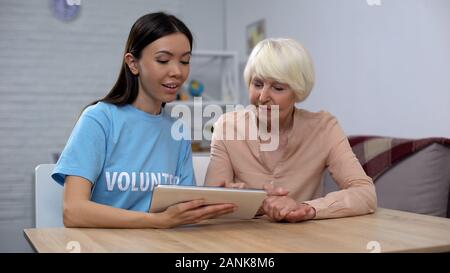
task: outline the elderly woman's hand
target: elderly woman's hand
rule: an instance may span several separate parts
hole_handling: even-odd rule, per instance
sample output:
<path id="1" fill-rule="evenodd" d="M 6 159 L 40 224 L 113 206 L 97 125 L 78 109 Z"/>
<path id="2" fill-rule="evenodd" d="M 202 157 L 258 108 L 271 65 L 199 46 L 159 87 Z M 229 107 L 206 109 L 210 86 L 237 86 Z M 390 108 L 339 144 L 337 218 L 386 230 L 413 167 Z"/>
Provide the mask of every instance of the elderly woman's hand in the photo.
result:
<path id="1" fill-rule="evenodd" d="M 285 220 L 289 222 L 298 222 L 312 219 L 316 216 L 316 212 L 314 208 L 308 204 L 304 203 L 302 203 L 297 205 L 297 208 L 290 212 L 286 215 Z"/>
<path id="2" fill-rule="evenodd" d="M 287 215 L 292 211 L 296 209 L 298 204 L 295 200 L 287 196 L 268 196 L 264 201 L 262 206 L 265 213 L 269 218 L 275 221 L 279 221 L 284 220 Z"/>
<path id="3" fill-rule="evenodd" d="M 307 204 L 303 203 L 299 204 L 291 198 L 287 196 L 270 196 L 264 200 L 262 207 L 266 215 L 271 219 L 275 221 L 280 221 L 285 220 L 289 222 L 298 222 L 312 219 L 315 217 L 316 213 L 315 209 L 311 206 Z"/>
<path id="4" fill-rule="evenodd" d="M 268 196 L 266 199 L 271 196 L 287 196 L 289 192 L 288 190 L 281 187 L 275 187 L 272 182 L 271 183 L 267 183 L 263 185 L 263 190 L 265 190 L 266 191 Z M 264 202 L 258 210 L 256 214 L 258 216 L 262 215 L 266 213 L 264 209 Z"/>

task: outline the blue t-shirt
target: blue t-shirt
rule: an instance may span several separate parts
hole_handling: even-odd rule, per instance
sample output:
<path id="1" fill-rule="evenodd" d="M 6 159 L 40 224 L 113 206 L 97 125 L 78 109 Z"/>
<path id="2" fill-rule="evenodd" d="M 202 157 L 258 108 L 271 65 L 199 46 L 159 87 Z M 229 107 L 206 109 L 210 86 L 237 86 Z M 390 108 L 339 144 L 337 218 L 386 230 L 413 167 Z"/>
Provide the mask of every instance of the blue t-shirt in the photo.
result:
<path id="1" fill-rule="evenodd" d="M 159 115 L 152 115 L 138 109 L 131 105 L 119 106 L 107 103 L 100 102 L 95 105 L 88 107 L 83 113 L 75 126 L 69 139 L 57 163 L 52 175 L 53 179 L 63 186 L 66 175 L 80 176 L 90 181 L 93 185 L 91 193 L 91 201 L 123 209 L 148 212 L 151 200 L 153 189 L 156 184 L 171 184 L 194 185 L 195 178 L 193 171 L 190 141 L 173 139 L 171 135 L 171 128 L 174 121 L 163 109 Z"/>

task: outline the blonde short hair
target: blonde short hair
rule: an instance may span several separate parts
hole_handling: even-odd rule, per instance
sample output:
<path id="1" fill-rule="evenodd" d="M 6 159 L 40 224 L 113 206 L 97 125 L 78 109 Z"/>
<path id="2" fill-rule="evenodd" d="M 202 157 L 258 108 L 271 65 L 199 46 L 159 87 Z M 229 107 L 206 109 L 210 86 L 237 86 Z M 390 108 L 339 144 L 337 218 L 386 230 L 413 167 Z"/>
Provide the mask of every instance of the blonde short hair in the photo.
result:
<path id="1" fill-rule="evenodd" d="M 272 79 L 288 85 L 295 92 L 296 98 L 296 102 L 300 102 L 306 99 L 313 88 L 315 76 L 312 60 L 306 49 L 300 43 L 292 39 L 281 38 L 277 39 L 266 39 L 260 42 L 255 46 L 250 55 L 244 71 L 244 79 L 248 88 L 250 86 L 250 82 L 254 76 Z"/>

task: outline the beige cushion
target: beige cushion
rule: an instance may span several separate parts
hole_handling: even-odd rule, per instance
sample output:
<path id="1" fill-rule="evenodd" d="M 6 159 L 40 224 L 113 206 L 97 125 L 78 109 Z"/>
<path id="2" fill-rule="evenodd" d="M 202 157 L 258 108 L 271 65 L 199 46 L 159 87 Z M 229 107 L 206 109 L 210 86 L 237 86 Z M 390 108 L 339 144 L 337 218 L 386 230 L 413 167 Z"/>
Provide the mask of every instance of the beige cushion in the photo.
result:
<path id="1" fill-rule="evenodd" d="M 437 144 L 433 144 L 428 147 L 401 161 L 392 167 L 375 181 L 378 201 L 378 206 L 381 207 L 437 216 L 448 217 L 450 186 L 450 148 Z M 337 190 L 337 186 L 332 180 L 329 174 L 326 171 L 324 183 L 324 193 Z"/>

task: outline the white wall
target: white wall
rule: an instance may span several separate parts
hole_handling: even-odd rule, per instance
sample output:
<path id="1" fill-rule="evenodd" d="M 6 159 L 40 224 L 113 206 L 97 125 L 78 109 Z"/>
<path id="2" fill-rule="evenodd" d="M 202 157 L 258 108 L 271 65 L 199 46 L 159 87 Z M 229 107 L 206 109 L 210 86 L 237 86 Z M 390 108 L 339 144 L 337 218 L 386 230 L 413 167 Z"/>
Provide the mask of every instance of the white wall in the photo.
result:
<path id="1" fill-rule="evenodd" d="M 118 73 L 127 36 L 133 22 L 143 14 L 154 11 L 163 10 L 176 14 L 188 24 L 196 38 L 195 49 L 208 49 L 215 50 L 223 47 L 223 1 L 193 0 L 188 1 L 172 0 L 135 0 L 125 1 L 91 0 L 81 1 L 81 14 L 74 22 L 65 23 L 54 18 L 49 7 L 50 1 L 0 0 L 0 116 L 0 209 L 0 251 L 31 251 L 22 234 L 22 229 L 34 225 L 33 173 L 36 164 L 53 162 L 52 153 L 61 151 L 82 108 L 88 103 L 106 94 L 113 85 Z"/>
<path id="2" fill-rule="evenodd" d="M 336 115 L 347 134 L 371 134 L 404 137 L 450 136 L 450 0 L 381 0 L 381 6 L 368 6 L 366 0 L 314 0 L 281 0 L 277 1 L 265 0 L 227 0 L 226 5 L 226 41 L 228 50 L 238 50 L 245 62 L 245 27 L 253 22 L 265 17 L 268 37 L 292 37 L 302 42 L 308 48 L 314 59 L 316 68 L 316 84 L 310 97 L 300 107 L 315 111 L 325 109 Z"/>

